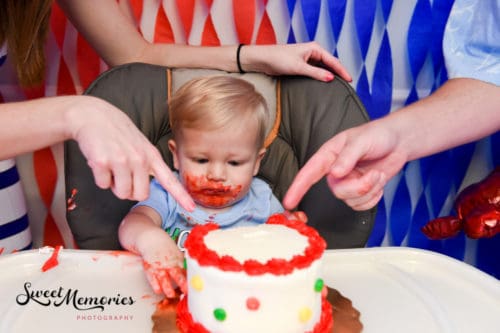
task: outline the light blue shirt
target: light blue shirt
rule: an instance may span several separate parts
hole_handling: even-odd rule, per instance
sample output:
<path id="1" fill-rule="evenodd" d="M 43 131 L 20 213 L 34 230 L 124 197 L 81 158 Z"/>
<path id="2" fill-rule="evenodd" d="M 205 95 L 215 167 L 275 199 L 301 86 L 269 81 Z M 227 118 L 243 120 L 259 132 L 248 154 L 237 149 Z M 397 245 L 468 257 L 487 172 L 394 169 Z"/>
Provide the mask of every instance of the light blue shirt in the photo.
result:
<path id="1" fill-rule="evenodd" d="M 167 231 L 176 242 L 180 249 L 183 250 L 183 244 L 190 230 L 197 224 L 204 224 L 208 222 L 215 222 L 223 228 L 238 226 L 261 224 L 265 222 L 269 216 L 275 213 L 283 212 L 284 209 L 272 192 L 268 184 L 258 178 L 254 178 L 249 191 L 247 195 L 223 212 L 219 214 L 209 213 L 198 207 L 192 212 L 187 211 L 179 205 L 175 199 L 154 179 L 150 182 L 150 195 L 148 199 L 135 205 L 138 206 L 147 206 L 156 210 L 161 217 L 162 223 L 162 228 Z"/>
<path id="2" fill-rule="evenodd" d="M 452 8 L 445 30 L 443 45 L 443 50 L 448 74 L 450 78 L 473 78 L 488 82 L 500 86 L 500 0 L 456 0 Z"/>

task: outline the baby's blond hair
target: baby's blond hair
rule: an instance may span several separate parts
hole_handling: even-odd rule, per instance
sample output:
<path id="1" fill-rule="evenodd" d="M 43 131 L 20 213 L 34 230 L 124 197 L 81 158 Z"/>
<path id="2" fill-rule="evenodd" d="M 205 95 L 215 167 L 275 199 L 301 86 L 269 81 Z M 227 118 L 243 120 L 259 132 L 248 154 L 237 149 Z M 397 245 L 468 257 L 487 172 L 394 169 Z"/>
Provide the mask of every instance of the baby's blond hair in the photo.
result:
<path id="1" fill-rule="evenodd" d="M 265 100 L 252 84 L 242 79 L 230 76 L 210 76 L 190 80 L 177 90 L 169 102 L 169 119 L 175 140 L 178 137 L 179 131 L 183 128 L 199 129 L 211 131 L 222 128 L 237 121 L 250 121 L 254 119 L 258 123 L 257 143 L 259 148 L 263 147 L 266 134 L 266 125 L 269 120 L 269 111 Z"/>

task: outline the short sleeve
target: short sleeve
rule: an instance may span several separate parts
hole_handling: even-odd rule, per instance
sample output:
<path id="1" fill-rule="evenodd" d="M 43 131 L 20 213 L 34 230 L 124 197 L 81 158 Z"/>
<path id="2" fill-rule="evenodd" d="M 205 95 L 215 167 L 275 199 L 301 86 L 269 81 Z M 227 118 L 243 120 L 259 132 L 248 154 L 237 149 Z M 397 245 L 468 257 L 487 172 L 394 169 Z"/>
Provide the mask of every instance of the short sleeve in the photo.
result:
<path id="1" fill-rule="evenodd" d="M 500 1 L 480 0 L 456 0 L 452 8 L 445 30 L 443 42 L 443 49 L 448 75 L 451 78 L 472 78 L 488 82 L 500 86 Z"/>
<path id="2" fill-rule="evenodd" d="M 161 217 L 162 223 L 162 228 L 165 229 L 171 226 L 176 220 L 172 216 L 176 214 L 177 208 L 177 203 L 161 185 L 154 178 L 150 183 L 150 194 L 147 199 L 136 204 L 134 207 L 141 206 L 147 206 L 157 211 Z"/>

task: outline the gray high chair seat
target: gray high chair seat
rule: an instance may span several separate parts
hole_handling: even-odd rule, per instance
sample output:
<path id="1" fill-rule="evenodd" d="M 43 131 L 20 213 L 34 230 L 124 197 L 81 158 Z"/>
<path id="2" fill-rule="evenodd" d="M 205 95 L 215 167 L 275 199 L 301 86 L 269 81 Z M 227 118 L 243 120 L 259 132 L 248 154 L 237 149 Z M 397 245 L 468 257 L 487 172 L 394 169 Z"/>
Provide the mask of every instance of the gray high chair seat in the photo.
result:
<path id="1" fill-rule="evenodd" d="M 252 82 L 266 99 L 275 119 L 268 129 L 267 152 L 262 162 L 258 177 L 269 183 L 275 195 L 281 200 L 299 169 L 324 142 L 340 131 L 369 121 L 369 117 L 352 87 L 339 77 L 328 83 L 321 82 L 310 78 L 294 76 L 272 77 L 262 74 L 230 74 L 222 71 L 204 70 L 170 70 L 160 66 L 138 63 L 132 63 L 113 68 L 99 76 L 83 94 L 99 97 L 122 109 L 154 145 L 158 148 L 168 165 L 172 166 L 172 159 L 166 143 L 171 135 L 168 119 L 167 101 L 172 92 L 191 77 L 203 75 L 237 75 Z M 102 190 L 95 185 L 92 173 L 76 142 L 70 140 L 64 144 L 66 197 L 70 198 L 73 188 L 77 190 L 74 200 L 75 208 L 67 211 L 67 219 L 78 247 L 84 249 L 120 249 L 117 230 L 121 221 L 135 202 L 119 199 L 109 190 Z M 297 207 L 308 215 L 308 224 L 316 228 L 326 240 L 329 248 L 344 248 L 361 247 L 365 245 L 374 224 L 375 208 L 367 211 L 355 211 L 333 196 L 324 179 L 311 188 Z"/>

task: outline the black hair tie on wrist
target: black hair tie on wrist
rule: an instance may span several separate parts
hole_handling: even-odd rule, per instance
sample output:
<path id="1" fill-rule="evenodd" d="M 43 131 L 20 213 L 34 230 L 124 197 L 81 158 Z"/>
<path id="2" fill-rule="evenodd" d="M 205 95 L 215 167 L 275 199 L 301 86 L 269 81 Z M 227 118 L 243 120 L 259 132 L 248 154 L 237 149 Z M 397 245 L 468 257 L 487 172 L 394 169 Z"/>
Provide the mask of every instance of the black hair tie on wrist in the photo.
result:
<path id="1" fill-rule="evenodd" d="M 246 73 L 242 68 L 240 60 L 240 54 L 241 48 L 246 44 L 239 44 L 237 49 L 236 58 L 237 66 L 240 74 L 242 74 Z"/>

